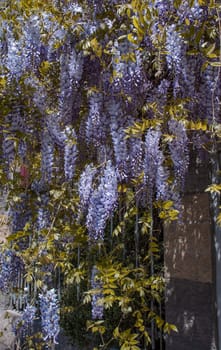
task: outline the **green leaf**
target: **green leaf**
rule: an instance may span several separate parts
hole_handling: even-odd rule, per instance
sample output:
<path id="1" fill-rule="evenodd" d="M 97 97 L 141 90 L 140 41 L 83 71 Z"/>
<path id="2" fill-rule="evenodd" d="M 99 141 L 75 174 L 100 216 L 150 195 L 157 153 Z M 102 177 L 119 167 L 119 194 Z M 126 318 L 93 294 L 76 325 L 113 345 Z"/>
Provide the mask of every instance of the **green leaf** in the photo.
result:
<path id="1" fill-rule="evenodd" d="M 178 329 L 175 325 L 171 324 L 170 325 L 170 329 L 175 332 L 178 332 Z"/>
<path id="2" fill-rule="evenodd" d="M 119 327 L 116 327 L 113 332 L 113 334 L 114 338 L 118 338 L 120 335 L 119 331 Z"/>
<path id="3" fill-rule="evenodd" d="M 221 184 L 212 184 L 210 185 L 206 188 L 205 192 L 210 192 L 211 194 L 216 193 L 220 193 L 221 189 Z"/>
<path id="4" fill-rule="evenodd" d="M 205 53 L 207 57 L 208 56 L 211 55 L 214 51 L 216 47 L 216 44 L 214 43 L 212 44 L 208 47 L 205 49 Z"/>
<path id="5" fill-rule="evenodd" d="M 131 33 L 130 32 L 127 36 L 129 42 L 130 41 L 132 43 L 137 45 L 138 43 L 138 41 L 136 37 Z"/>
<path id="6" fill-rule="evenodd" d="M 179 8 L 182 2 L 182 0 L 174 0 L 173 3 L 174 6 L 177 10 Z"/>
<path id="7" fill-rule="evenodd" d="M 215 62 L 209 62 L 210 65 L 216 67 L 221 67 L 221 62 L 217 62 L 219 61 Z"/>

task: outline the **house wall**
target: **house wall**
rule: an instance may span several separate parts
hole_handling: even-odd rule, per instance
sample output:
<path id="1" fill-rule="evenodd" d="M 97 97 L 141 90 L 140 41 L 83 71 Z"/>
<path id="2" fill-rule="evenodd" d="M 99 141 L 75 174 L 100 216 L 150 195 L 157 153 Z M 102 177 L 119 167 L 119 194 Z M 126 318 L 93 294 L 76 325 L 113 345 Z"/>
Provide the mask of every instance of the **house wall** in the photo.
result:
<path id="1" fill-rule="evenodd" d="M 165 306 L 166 320 L 171 323 L 176 324 L 179 330 L 178 334 L 172 333 L 166 340 L 166 350 L 218 350 L 217 343 L 216 300 L 215 271 L 214 237 L 210 198 L 204 189 L 210 184 L 208 169 L 208 158 L 199 164 L 193 156 L 189 172 L 183 202 L 184 208 L 183 219 L 178 223 L 174 223 L 164 227 L 165 257 L 166 297 Z"/>

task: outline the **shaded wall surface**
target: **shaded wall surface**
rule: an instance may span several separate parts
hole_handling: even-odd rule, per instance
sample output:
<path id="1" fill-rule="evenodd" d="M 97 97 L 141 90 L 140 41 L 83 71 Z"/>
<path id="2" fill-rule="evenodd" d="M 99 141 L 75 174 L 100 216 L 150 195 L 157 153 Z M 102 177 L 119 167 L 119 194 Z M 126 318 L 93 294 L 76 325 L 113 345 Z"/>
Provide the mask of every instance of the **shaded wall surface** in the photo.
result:
<path id="1" fill-rule="evenodd" d="M 179 223 L 174 223 L 165 227 L 165 275 L 167 283 L 165 309 L 167 321 L 176 324 L 179 330 L 179 334 L 174 334 L 167 338 L 166 343 L 166 350 L 218 350 L 216 332 L 215 285 L 213 235 L 213 227 L 211 218 L 210 201 L 209 195 L 204 191 L 209 182 L 208 175 L 208 163 L 206 162 L 202 165 L 197 167 L 192 164 L 183 201 L 184 209 L 183 220 Z"/>

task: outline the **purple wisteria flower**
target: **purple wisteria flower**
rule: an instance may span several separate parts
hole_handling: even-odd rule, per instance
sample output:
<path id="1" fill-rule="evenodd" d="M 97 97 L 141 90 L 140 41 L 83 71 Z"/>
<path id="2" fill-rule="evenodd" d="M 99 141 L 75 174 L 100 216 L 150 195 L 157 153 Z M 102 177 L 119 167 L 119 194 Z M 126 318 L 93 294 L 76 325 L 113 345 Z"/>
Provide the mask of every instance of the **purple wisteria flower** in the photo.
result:
<path id="1" fill-rule="evenodd" d="M 74 129 L 68 126 L 66 126 L 65 132 L 67 139 L 65 143 L 64 154 L 64 165 L 65 179 L 68 181 L 72 180 L 75 173 L 76 161 L 78 152 L 77 147 L 77 137 Z"/>
<path id="2" fill-rule="evenodd" d="M 71 82 L 79 82 L 82 76 L 83 68 L 83 57 L 82 53 L 77 53 L 73 47 L 70 55 L 69 58 L 68 66 L 69 64 L 69 74 Z"/>
<path id="3" fill-rule="evenodd" d="M 93 180 L 97 172 L 97 169 L 93 167 L 93 164 L 87 164 L 83 172 L 81 174 L 78 185 L 78 189 L 80 200 L 80 204 L 79 208 L 82 213 L 83 213 L 87 210 L 89 202 L 90 197 L 93 191 Z"/>
<path id="4" fill-rule="evenodd" d="M 150 197 L 156 194 L 156 199 L 160 199 L 164 200 L 168 199 L 168 194 L 169 186 L 168 184 L 169 172 L 167 168 L 164 164 L 164 155 L 161 149 L 160 150 L 160 145 L 161 131 L 157 129 L 149 129 L 146 135 L 145 144 L 144 172 L 144 181 L 148 188 Z"/>
<path id="5" fill-rule="evenodd" d="M 16 154 L 15 148 L 15 144 L 16 132 L 29 132 L 29 128 L 25 125 L 24 120 L 21 115 L 21 110 L 20 106 L 17 105 L 17 100 L 12 97 L 10 101 L 10 105 L 11 110 L 9 114 L 5 117 L 5 122 L 8 126 L 7 128 L 3 134 L 2 146 L 3 156 L 7 162 L 9 164 L 14 161 Z M 19 145 L 20 146 L 22 142 L 20 142 Z"/>
<path id="6" fill-rule="evenodd" d="M 13 251 L 8 249 L 9 250 L 2 251 L 0 254 L 0 291 L 6 293 L 8 293 L 13 286 L 16 287 L 18 282 L 18 281 L 21 271 L 24 271 L 24 265 L 22 261 Z"/>
<path id="7" fill-rule="evenodd" d="M 59 125 L 60 117 L 59 113 L 55 113 L 55 114 L 50 115 L 46 121 L 47 127 L 47 129 L 53 142 L 61 148 L 63 149 L 65 145 L 66 136 L 64 131 L 62 130 L 61 129 Z"/>
<path id="8" fill-rule="evenodd" d="M 217 80 L 218 74 L 218 68 L 208 65 L 201 74 L 201 78 L 202 82 L 198 93 L 199 101 L 199 111 L 201 116 L 206 119 L 211 123 L 215 122 L 220 114 L 220 98 L 221 88 L 220 79 Z"/>
<path id="9" fill-rule="evenodd" d="M 190 6 L 187 0 L 183 0 L 177 11 L 177 15 L 179 16 L 179 22 L 181 23 L 185 21 L 187 19 L 192 23 L 202 20 L 205 15 L 205 10 L 206 6 L 200 6 L 198 1 L 196 0 L 194 0 L 192 6 Z"/>
<path id="10" fill-rule="evenodd" d="M 97 275 L 98 271 L 96 266 L 93 266 L 91 274 L 91 285 L 92 289 L 97 290 L 99 290 L 94 294 L 92 294 L 92 299 L 91 303 L 92 309 L 91 308 L 92 315 L 92 319 L 102 319 L 103 317 L 104 308 L 103 305 L 99 305 L 98 302 L 103 296 L 102 291 L 102 284 Z"/>
<path id="11" fill-rule="evenodd" d="M 129 145 L 130 165 L 130 174 L 132 178 L 135 178 L 139 176 L 143 170 L 144 152 L 144 144 L 142 140 L 137 138 L 136 139 L 131 137 L 129 141 Z"/>
<path id="12" fill-rule="evenodd" d="M 164 165 L 164 156 L 162 151 L 160 150 L 159 149 L 158 158 L 158 165 L 156 175 L 156 189 L 157 193 L 156 196 L 157 199 L 167 200 L 169 197 L 169 183 L 168 185 L 169 172 L 168 168 Z"/>
<path id="13" fill-rule="evenodd" d="M 49 197 L 49 195 L 45 193 L 39 195 L 39 206 L 37 216 L 36 226 L 37 230 L 41 230 L 49 226 L 50 220 L 50 213 L 48 209 Z"/>
<path id="14" fill-rule="evenodd" d="M 171 13 L 173 5 L 171 0 L 156 0 L 153 5 L 156 9 L 158 11 L 159 21 L 160 24 L 163 25 L 167 22 L 169 13 Z"/>
<path id="15" fill-rule="evenodd" d="M 173 119 L 168 122 L 169 130 L 173 136 L 173 140 L 169 143 L 169 147 L 172 160 L 173 161 L 175 174 L 181 184 L 181 188 L 183 186 L 184 182 L 185 175 L 187 171 L 189 164 L 188 140 L 188 139 L 186 131 L 184 124 L 180 121 Z"/>
<path id="16" fill-rule="evenodd" d="M 7 135 L 3 135 L 2 148 L 2 150 L 3 156 L 8 164 L 8 165 L 14 161 L 15 156 L 15 152 L 14 141 L 12 137 L 8 137 L 13 135 L 8 133 Z"/>
<path id="17" fill-rule="evenodd" d="M 110 130 L 114 151 L 115 158 L 115 162 L 117 166 L 118 173 L 118 177 L 120 181 L 127 179 L 129 170 L 128 165 L 129 157 L 127 147 L 127 143 L 125 139 L 125 130 L 126 126 L 124 122 L 125 117 L 120 102 L 112 100 L 106 103 L 106 107 L 108 112 L 110 116 Z"/>
<path id="18" fill-rule="evenodd" d="M 167 53 L 166 58 L 168 68 L 172 70 L 175 69 L 176 73 L 180 72 L 182 60 L 185 55 L 185 46 L 182 38 L 180 33 L 176 30 L 176 26 L 177 25 L 173 24 L 168 27 L 166 41 L 166 49 Z"/>
<path id="19" fill-rule="evenodd" d="M 60 322 L 59 308 L 59 304 L 57 296 L 55 289 L 51 289 L 41 294 L 39 294 L 40 306 L 41 320 L 42 330 L 44 337 L 45 340 L 49 340 L 54 342 L 52 343 L 57 343 L 56 338 L 58 336 L 60 329 L 59 320 Z"/>
<path id="20" fill-rule="evenodd" d="M 35 318 L 36 312 L 37 310 L 35 306 L 28 304 L 25 308 L 22 314 L 22 320 L 24 321 L 24 325 L 26 326 L 30 326 L 32 325 Z"/>
<path id="21" fill-rule="evenodd" d="M 144 169 L 144 179 L 145 183 L 148 187 L 150 190 L 150 195 L 152 196 L 155 183 L 156 176 L 158 164 L 159 148 L 159 144 L 161 136 L 161 130 L 149 129 L 146 135 L 145 142 L 145 148 Z"/>
<path id="22" fill-rule="evenodd" d="M 63 50 L 59 57 L 61 70 L 60 73 L 60 103 L 63 104 L 63 103 L 69 95 L 71 93 L 72 89 L 70 82 L 69 60 L 70 52 L 70 48 L 68 44 L 68 42 L 65 46 L 64 44 Z"/>
<path id="23" fill-rule="evenodd" d="M 90 197 L 89 204 L 88 212 L 87 216 L 86 223 L 88 229 L 90 241 L 97 241 L 103 239 L 104 231 L 106 224 L 107 219 L 110 217 L 116 207 L 118 197 L 117 184 L 117 177 L 115 168 L 109 160 L 104 169 L 103 174 L 100 179 L 100 182 L 98 186 L 93 192 Z"/>
<path id="24" fill-rule="evenodd" d="M 30 220 L 31 216 L 31 212 L 29 204 L 30 196 L 26 193 L 22 193 L 15 203 L 12 204 L 9 211 L 9 217 L 12 231 L 15 232 L 22 230 L 27 222 Z"/>
<path id="25" fill-rule="evenodd" d="M 89 98 L 89 111 L 88 118 L 86 124 L 86 136 L 88 143 L 92 142 L 95 146 L 100 147 L 104 141 L 106 136 L 105 133 L 106 126 L 107 122 L 104 115 L 103 110 L 103 95 L 99 93 L 93 93 Z"/>
<path id="26" fill-rule="evenodd" d="M 16 320 L 16 321 L 13 325 L 13 330 L 16 335 L 20 336 L 24 336 L 28 334 L 31 332 L 34 320 L 35 320 L 36 313 L 37 309 L 36 307 L 29 304 L 27 304 L 21 315 L 21 318 Z"/>
<path id="27" fill-rule="evenodd" d="M 43 181 L 47 182 L 46 183 L 51 181 L 52 177 L 54 161 L 54 145 L 47 130 L 43 130 L 45 131 L 42 133 L 41 153 L 41 172 Z"/>
<path id="28" fill-rule="evenodd" d="M 119 94 L 123 92 L 128 96 L 134 99 L 132 104 L 137 104 L 135 103 L 139 100 L 138 96 L 144 90 L 145 76 L 143 69 L 142 58 L 141 52 L 137 49 L 136 45 L 135 45 L 127 40 L 120 42 L 115 40 L 113 52 L 114 50 L 113 69 L 116 74 L 116 76 L 111 87 L 112 92 Z M 128 55 L 131 53 L 135 59 L 126 61 L 121 59 L 124 55 Z"/>

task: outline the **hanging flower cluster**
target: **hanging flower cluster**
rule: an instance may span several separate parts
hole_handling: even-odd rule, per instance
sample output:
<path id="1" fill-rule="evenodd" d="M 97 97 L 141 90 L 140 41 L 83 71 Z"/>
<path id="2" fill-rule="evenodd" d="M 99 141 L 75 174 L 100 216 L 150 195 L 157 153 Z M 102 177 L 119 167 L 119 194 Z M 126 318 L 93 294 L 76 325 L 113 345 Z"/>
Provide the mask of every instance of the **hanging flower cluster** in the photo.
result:
<path id="1" fill-rule="evenodd" d="M 0 256 L 0 288 L 1 292 L 8 293 L 12 287 L 13 286 L 16 288 L 19 281 L 19 277 L 21 272 L 24 271 L 24 265 L 21 259 L 11 250 L 7 250 L 5 251 L 1 251 Z"/>
<path id="2" fill-rule="evenodd" d="M 184 180 L 185 175 L 188 168 L 189 161 L 188 146 L 188 140 L 186 132 L 184 125 L 180 122 L 176 120 L 170 120 L 168 124 L 169 124 L 169 129 L 173 136 L 173 140 L 169 144 L 171 155 L 175 169 L 175 171 L 180 179 Z"/>
<path id="3" fill-rule="evenodd" d="M 16 320 L 15 324 L 13 324 L 13 329 L 14 333 L 18 336 L 19 334 L 20 338 L 22 335 L 23 337 L 31 333 L 32 328 L 36 315 L 37 308 L 36 307 L 29 304 L 27 304 L 21 315 L 21 318 Z"/>
<path id="4" fill-rule="evenodd" d="M 102 283 L 100 282 L 98 278 L 97 273 L 98 272 L 96 266 L 93 266 L 91 274 L 91 286 L 95 293 L 92 294 L 92 303 L 91 301 L 92 307 L 92 319 L 96 320 L 97 319 L 102 319 L 103 317 L 103 305 L 99 305 L 99 301 L 102 297 Z M 98 290 L 101 290 L 100 294 L 98 291 Z"/>
<path id="5" fill-rule="evenodd" d="M 55 289 L 51 289 L 44 292 L 46 293 L 39 294 L 40 306 L 41 318 L 42 330 L 46 341 L 47 340 L 52 341 L 56 344 L 56 338 L 58 335 L 60 330 L 59 321 L 60 318 L 59 313 L 59 305 L 56 292 L 55 293 Z"/>
<path id="6" fill-rule="evenodd" d="M 87 217 L 86 224 L 88 229 L 90 241 L 102 240 L 104 236 L 104 231 L 106 224 L 107 219 L 111 217 L 111 215 L 116 207 L 118 195 L 117 188 L 117 178 L 115 169 L 112 165 L 110 161 L 108 161 L 104 170 L 98 186 L 92 194 L 89 200 L 89 204 Z"/>
<path id="7" fill-rule="evenodd" d="M 88 164 L 85 168 L 85 169 L 81 174 L 78 184 L 78 189 L 80 200 L 80 212 L 84 213 L 87 209 L 88 207 L 90 198 L 93 192 L 93 179 L 97 172 L 97 169 L 92 166 L 92 164 Z"/>
<path id="8" fill-rule="evenodd" d="M 68 181 L 72 180 L 75 173 L 75 169 L 77 154 L 77 148 L 76 144 L 77 142 L 76 138 L 76 134 L 74 130 L 67 126 L 66 129 L 66 133 L 67 139 L 64 150 L 64 165 L 65 179 Z"/>

